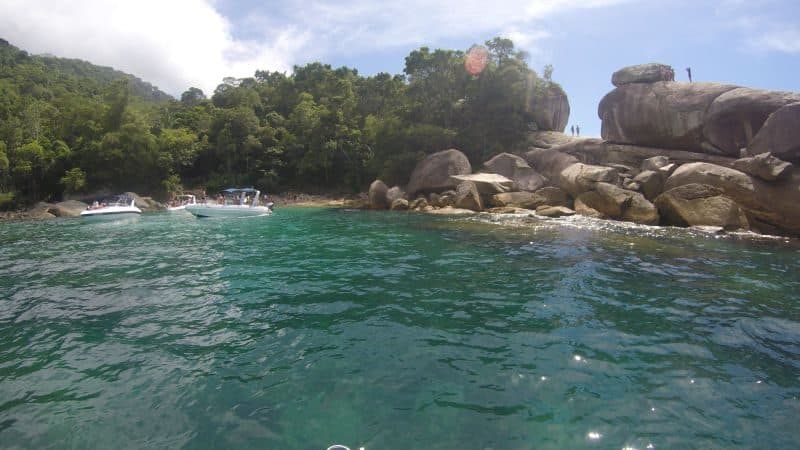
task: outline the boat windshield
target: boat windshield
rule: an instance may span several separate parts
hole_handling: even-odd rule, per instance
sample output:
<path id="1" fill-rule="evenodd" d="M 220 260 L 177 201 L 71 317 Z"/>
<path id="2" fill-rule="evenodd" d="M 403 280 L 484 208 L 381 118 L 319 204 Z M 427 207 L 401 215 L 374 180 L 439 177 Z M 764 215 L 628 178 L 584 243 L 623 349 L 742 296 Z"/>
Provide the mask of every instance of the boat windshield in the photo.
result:
<path id="1" fill-rule="evenodd" d="M 231 188 L 221 191 L 221 192 L 217 199 L 218 204 L 228 205 L 249 206 L 256 207 L 254 206 L 259 206 L 260 196 L 260 191 L 252 188 Z"/>

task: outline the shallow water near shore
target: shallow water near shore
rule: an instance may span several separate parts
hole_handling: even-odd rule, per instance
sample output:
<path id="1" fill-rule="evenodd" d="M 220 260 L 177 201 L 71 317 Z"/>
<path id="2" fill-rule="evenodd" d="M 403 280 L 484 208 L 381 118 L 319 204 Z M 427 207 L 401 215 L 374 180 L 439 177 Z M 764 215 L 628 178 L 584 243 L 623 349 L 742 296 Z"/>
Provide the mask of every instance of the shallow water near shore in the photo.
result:
<path id="1" fill-rule="evenodd" d="M 581 219 L 539 221 L 521 217 L 446 218 L 412 214 L 316 208 L 279 208 L 272 217 L 201 221 L 187 214 L 147 214 L 131 222 L 83 223 L 78 219 L 0 224 L 0 448 L 248 448 L 323 449 L 335 443 L 368 449 L 693 448 L 795 448 L 800 443 L 800 244 L 794 240 L 710 235 L 687 230 L 628 226 Z"/>

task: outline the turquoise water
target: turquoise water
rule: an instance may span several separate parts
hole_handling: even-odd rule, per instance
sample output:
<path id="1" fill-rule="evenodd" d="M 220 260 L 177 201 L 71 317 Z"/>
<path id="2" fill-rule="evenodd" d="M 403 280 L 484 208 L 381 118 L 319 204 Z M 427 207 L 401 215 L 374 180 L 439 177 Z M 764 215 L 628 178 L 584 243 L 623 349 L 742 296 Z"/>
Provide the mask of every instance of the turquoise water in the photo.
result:
<path id="1" fill-rule="evenodd" d="M 449 219 L 409 214 L 284 207 L 268 218 L 197 220 L 187 214 L 151 214 L 129 223 L 81 223 L 80 219 L 0 224 L 0 448 L 215 448 L 324 449 L 333 444 L 379 449 L 682 448 L 797 448 L 800 444 L 800 247 L 796 241 L 721 238 L 680 230 L 604 225 L 584 218 L 559 221 Z"/>

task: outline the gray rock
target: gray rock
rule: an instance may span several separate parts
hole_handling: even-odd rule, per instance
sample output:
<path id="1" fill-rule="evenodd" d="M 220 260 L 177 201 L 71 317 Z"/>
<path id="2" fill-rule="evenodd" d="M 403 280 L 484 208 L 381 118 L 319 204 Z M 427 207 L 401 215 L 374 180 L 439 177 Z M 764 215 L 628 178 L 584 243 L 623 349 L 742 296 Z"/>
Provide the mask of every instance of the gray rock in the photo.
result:
<path id="1" fill-rule="evenodd" d="M 554 217 L 571 216 L 577 213 L 573 210 L 564 206 L 554 206 L 544 205 L 536 208 L 536 214 L 541 216 L 550 217 Z"/>
<path id="2" fill-rule="evenodd" d="M 621 86 L 613 90 L 602 99 L 599 105 L 598 114 L 602 121 L 601 132 L 603 139 L 613 142 L 674 149 L 678 149 L 723 154 L 723 150 L 714 147 L 703 138 L 703 126 L 707 111 L 715 99 L 724 93 L 737 88 L 737 86 L 709 83 L 681 83 L 661 81 L 649 84 L 634 83 Z M 738 149 L 734 156 L 738 156 Z"/>
<path id="3" fill-rule="evenodd" d="M 82 211 L 86 210 L 88 206 L 86 203 L 74 200 L 70 200 L 57 203 L 48 209 L 49 212 L 57 217 L 79 217 Z"/>
<path id="4" fill-rule="evenodd" d="M 569 103 L 567 95 L 561 88 L 556 85 L 551 85 L 540 89 L 533 89 L 530 102 L 530 110 L 538 130 L 553 131 L 563 132 L 568 122 L 570 111 Z"/>
<path id="5" fill-rule="evenodd" d="M 385 183 L 378 179 L 377 179 L 371 183 L 368 194 L 369 202 L 369 209 L 388 209 L 390 204 L 387 200 L 387 194 L 388 188 Z"/>
<path id="6" fill-rule="evenodd" d="M 771 153 L 767 152 L 751 157 L 739 159 L 733 162 L 733 167 L 740 171 L 760 178 L 767 181 L 774 181 L 788 178 L 793 169 L 793 165 L 772 156 Z"/>
<path id="7" fill-rule="evenodd" d="M 713 101 L 704 118 L 703 133 L 705 139 L 728 155 L 738 156 L 741 148 L 748 147 L 769 116 L 781 107 L 794 102 L 800 102 L 800 94 L 742 87 L 728 91 L 722 94 Z"/>
<path id="8" fill-rule="evenodd" d="M 662 167 L 667 166 L 670 162 L 669 157 L 665 156 L 656 156 L 654 157 L 648 158 L 642 161 L 641 168 L 642 171 L 656 171 Z"/>
<path id="9" fill-rule="evenodd" d="M 561 151 L 554 149 L 532 149 L 524 154 L 523 156 L 530 166 L 543 175 L 552 183 L 557 182 L 561 172 L 569 166 L 580 161 L 576 157 Z"/>
<path id="10" fill-rule="evenodd" d="M 794 163 L 800 163 L 800 103 L 794 103 L 782 107 L 771 114 L 754 138 L 748 149 L 749 153 L 754 155 L 769 152 L 777 158 Z"/>
<path id="11" fill-rule="evenodd" d="M 659 221 L 658 212 L 654 205 L 645 199 L 643 195 L 637 192 L 626 190 L 612 184 L 600 182 L 593 191 L 588 191 L 580 194 L 576 200 L 576 211 L 578 199 L 584 205 L 599 212 L 604 216 L 619 220 L 649 225 L 656 225 Z"/>
<path id="12" fill-rule="evenodd" d="M 388 204 L 391 205 L 398 199 L 405 198 L 405 194 L 399 186 L 395 186 L 387 190 L 386 197 Z"/>
<path id="13" fill-rule="evenodd" d="M 528 191 L 532 192 L 545 185 L 546 180 L 527 163 L 522 157 L 508 153 L 501 153 L 483 164 L 485 171 L 501 175 L 513 181 L 518 191 Z"/>
<path id="14" fill-rule="evenodd" d="M 704 226 L 721 227 L 728 230 L 735 229 L 748 229 L 748 224 L 745 214 L 732 199 L 724 195 L 722 190 L 713 186 L 695 183 L 691 183 L 670 189 L 657 197 L 655 203 L 660 213 L 664 224 L 679 226 Z"/>
<path id="15" fill-rule="evenodd" d="M 448 206 L 443 208 L 426 211 L 430 214 L 439 215 L 472 215 L 477 213 L 472 210 L 467 209 L 455 208 Z"/>
<path id="16" fill-rule="evenodd" d="M 407 189 L 408 194 L 413 196 L 419 193 L 441 192 L 446 190 L 455 188 L 458 183 L 450 178 L 451 175 L 471 174 L 472 169 L 468 159 L 463 153 L 455 149 L 449 149 L 432 154 L 419 162 L 411 174 Z"/>
<path id="17" fill-rule="evenodd" d="M 674 81 L 674 72 L 671 66 L 658 63 L 643 64 L 625 67 L 613 73 L 612 78 L 612 85 L 619 86 L 635 83 L 651 83 L 659 81 Z"/>
<path id="18" fill-rule="evenodd" d="M 408 210 L 409 208 L 409 203 L 406 199 L 402 198 L 396 198 L 391 204 L 391 210 Z"/>
<path id="19" fill-rule="evenodd" d="M 468 181 L 464 181 L 457 186 L 454 207 L 461 209 L 467 209 L 475 211 L 483 211 L 483 206 L 480 194 L 475 182 Z"/>
<path id="20" fill-rule="evenodd" d="M 506 177 L 498 174 L 488 173 L 475 173 L 477 174 L 457 175 L 451 176 L 451 179 L 459 183 L 467 181 L 475 183 L 478 190 L 481 194 L 492 195 L 496 193 L 507 192 L 511 191 L 514 185 L 514 182 Z"/>
<path id="21" fill-rule="evenodd" d="M 559 131 L 534 131 L 528 133 L 526 136 L 526 142 L 529 147 L 533 147 L 545 149 L 550 148 L 554 146 L 566 144 L 573 141 L 578 138 L 567 135 Z"/>
<path id="22" fill-rule="evenodd" d="M 633 180 L 640 185 L 639 191 L 642 192 L 646 199 L 652 201 L 662 192 L 664 181 L 664 174 L 650 170 L 646 170 L 639 173 Z"/>
<path id="23" fill-rule="evenodd" d="M 608 167 L 589 165 L 580 163 L 576 163 L 563 170 L 560 175 L 560 187 L 572 195 L 576 196 L 583 192 L 594 189 L 598 182 L 605 182 L 613 184 L 618 184 L 619 180 L 619 176 L 616 170 Z"/>
<path id="24" fill-rule="evenodd" d="M 429 206 L 428 201 L 423 197 L 419 197 L 409 204 L 409 209 L 414 210 L 423 210 L 427 207 Z"/>

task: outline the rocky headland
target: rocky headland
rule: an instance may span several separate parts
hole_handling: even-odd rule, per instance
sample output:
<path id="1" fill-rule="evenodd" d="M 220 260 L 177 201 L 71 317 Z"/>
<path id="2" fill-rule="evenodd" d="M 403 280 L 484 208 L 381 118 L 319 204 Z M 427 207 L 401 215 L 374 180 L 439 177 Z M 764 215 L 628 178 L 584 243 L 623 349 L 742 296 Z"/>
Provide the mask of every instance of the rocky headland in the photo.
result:
<path id="1" fill-rule="evenodd" d="M 572 137 L 564 134 L 569 107 L 554 101 L 552 109 L 541 103 L 539 130 L 530 133 L 527 152 L 496 154 L 475 172 L 465 154 L 454 148 L 431 154 L 417 165 L 405 187 L 389 187 L 376 179 L 369 188 L 368 201 L 371 209 L 413 210 L 437 213 L 502 212 L 529 212 L 544 216 L 579 215 L 651 225 L 695 226 L 800 237 L 800 175 L 793 165 L 800 162 L 800 93 L 770 91 L 724 84 L 675 82 L 672 67 L 654 63 L 623 68 L 612 75 L 613 90 L 601 100 L 597 111 L 602 123 L 601 139 Z"/>

